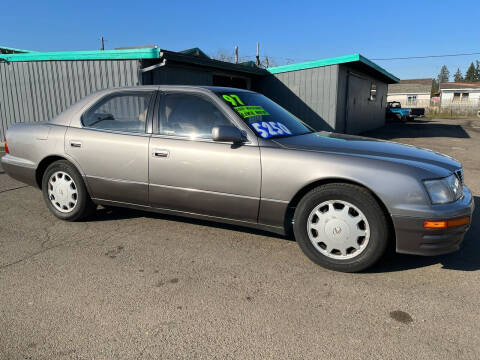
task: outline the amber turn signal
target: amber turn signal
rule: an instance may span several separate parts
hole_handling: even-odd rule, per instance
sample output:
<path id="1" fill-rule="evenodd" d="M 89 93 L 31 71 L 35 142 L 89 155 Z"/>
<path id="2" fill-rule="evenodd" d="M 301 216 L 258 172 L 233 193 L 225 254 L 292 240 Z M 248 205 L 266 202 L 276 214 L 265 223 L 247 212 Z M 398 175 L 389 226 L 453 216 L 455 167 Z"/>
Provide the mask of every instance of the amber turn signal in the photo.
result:
<path id="1" fill-rule="evenodd" d="M 466 225 L 470 223 L 470 217 L 466 216 L 468 217 L 464 217 L 450 220 L 447 221 L 447 227 L 454 227 L 459 226 Z"/>
<path id="2" fill-rule="evenodd" d="M 448 220 L 442 220 L 436 221 L 428 220 L 424 221 L 424 228 L 429 229 L 445 229 L 447 228 L 460 226 L 469 224 L 470 222 L 470 217 L 465 217 Z"/>

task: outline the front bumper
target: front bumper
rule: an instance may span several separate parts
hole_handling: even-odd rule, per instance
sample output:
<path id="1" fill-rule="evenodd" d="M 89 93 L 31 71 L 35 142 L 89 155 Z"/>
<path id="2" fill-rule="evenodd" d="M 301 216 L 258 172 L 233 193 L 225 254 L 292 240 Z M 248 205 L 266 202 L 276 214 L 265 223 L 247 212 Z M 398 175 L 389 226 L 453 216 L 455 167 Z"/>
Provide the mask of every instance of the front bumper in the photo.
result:
<path id="1" fill-rule="evenodd" d="M 449 253 L 459 249 L 465 235 L 470 228 L 470 224 L 446 229 L 424 229 L 424 220 L 446 220 L 469 216 L 471 220 L 475 205 L 473 198 L 468 188 L 464 185 L 464 194 L 463 198 L 452 204 L 451 209 L 448 205 L 436 206 L 432 206 L 430 212 L 422 214 L 422 217 L 414 216 L 398 216 L 392 215 L 395 230 L 396 240 L 396 251 L 400 253 L 431 256 Z"/>

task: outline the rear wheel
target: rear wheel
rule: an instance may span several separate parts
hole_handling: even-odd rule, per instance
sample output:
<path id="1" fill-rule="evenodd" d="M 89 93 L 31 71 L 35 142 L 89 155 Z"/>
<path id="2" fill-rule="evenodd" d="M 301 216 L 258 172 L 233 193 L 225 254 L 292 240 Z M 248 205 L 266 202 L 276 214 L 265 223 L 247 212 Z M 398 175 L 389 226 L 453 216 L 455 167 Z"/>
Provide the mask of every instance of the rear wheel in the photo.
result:
<path id="1" fill-rule="evenodd" d="M 312 190 L 304 196 L 296 209 L 294 217 L 294 231 L 295 237 L 301 249 L 314 262 L 328 269 L 345 272 L 354 272 L 361 271 L 375 264 L 386 251 L 388 242 L 388 225 L 386 217 L 382 209 L 369 191 L 361 187 L 349 184 L 328 184 Z"/>
<path id="2" fill-rule="evenodd" d="M 63 220 L 72 221 L 80 220 L 90 215 L 95 211 L 96 207 L 91 200 L 89 196 L 82 178 L 77 169 L 66 160 L 61 160 L 53 163 L 47 167 L 42 179 L 42 190 L 44 199 L 49 210 L 57 217 Z"/>

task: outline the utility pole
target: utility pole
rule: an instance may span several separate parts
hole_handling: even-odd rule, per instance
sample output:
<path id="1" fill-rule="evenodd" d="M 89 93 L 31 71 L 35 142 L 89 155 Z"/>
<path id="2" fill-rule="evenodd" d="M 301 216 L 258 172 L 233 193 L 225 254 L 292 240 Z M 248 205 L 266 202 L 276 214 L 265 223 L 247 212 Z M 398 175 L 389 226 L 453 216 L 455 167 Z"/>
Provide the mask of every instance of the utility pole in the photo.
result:
<path id="1" fill-rule="evenodd" d="M 104 43 L 104 37 L 102 36 L 100 40 L 101 40 L 101 49 L 99 50 L 105 50 Z"/>
<path id="2" fill-rule="evenodd" d="M 238 51 L 238 46 L 235 46 L 234 50 L 235 56 L 235 62 L 237 65 L 239 60 Z"/>
<path id="3" fill-rule="evenodd" d="M 256 58 L 256 63 L 258 67 L 260 64 L 260 57 L 259 50 L 260 46 L 258 41 L 257 43 L 257 47 Z"/>

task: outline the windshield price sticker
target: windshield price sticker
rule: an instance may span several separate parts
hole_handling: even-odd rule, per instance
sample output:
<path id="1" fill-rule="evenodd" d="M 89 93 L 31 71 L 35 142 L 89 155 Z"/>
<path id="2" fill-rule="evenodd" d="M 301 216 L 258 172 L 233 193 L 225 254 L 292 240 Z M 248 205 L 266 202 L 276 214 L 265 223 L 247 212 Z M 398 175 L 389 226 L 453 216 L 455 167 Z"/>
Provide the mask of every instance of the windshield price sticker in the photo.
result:
<path id="1" fill-rule="evenodd" d="M 268 122 L 262 121 L 264 122 L 257 122 L 251 124 L 258 134 L 263 138 L 268 138 L 274 136 L 287 135 L 291 135 L 292 133 L 285 125 L 279 122 L 270 121 Z"/>
<path id="2" fill-rule="evenodd" d="M 257 116 L 263 116 L 270 115 L 267 111 L 260 106 L 237 106 L 233 109 L 243 118 L 247 118 Z"/>
<path id="3" fill-rule="evenodd" d="M 241 101 L 241 100 L 238 95 L 233 94 L 227 95 L 225 94 L 222 96 L 224 100 L 230 103 L 231 103 L 232 106 L 243 105 L 245 104 Z"/>
<path id="4" fill-rule="evenodd" d="M 221 96 L 224 100 L 231 104 L 234 110 L 243 118 L 247 118 L 257 116 L 262 116 L 271 115 L 267 111 L 260 106 L 253 106 L 255 105 L 246 106 L 243 102 L 238 95 L 232 94 L 225 94 Z"/>

